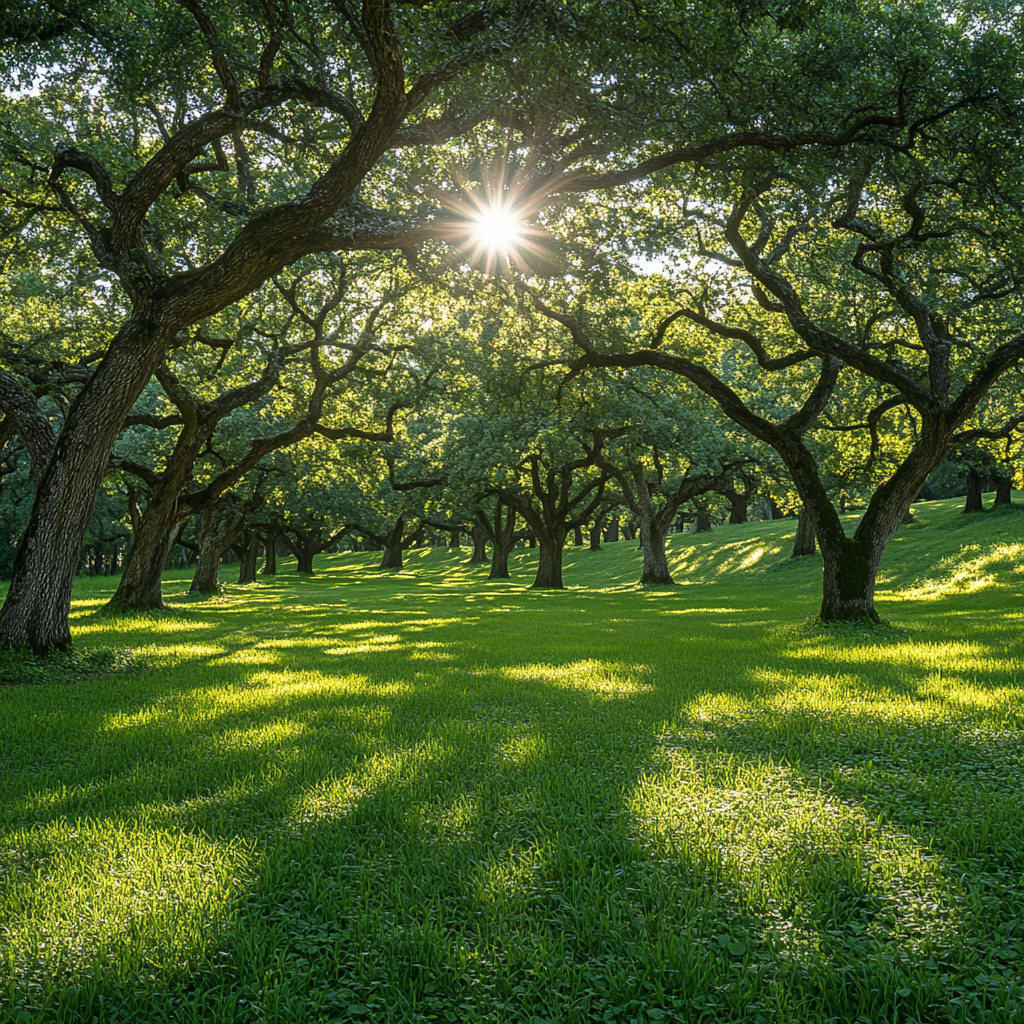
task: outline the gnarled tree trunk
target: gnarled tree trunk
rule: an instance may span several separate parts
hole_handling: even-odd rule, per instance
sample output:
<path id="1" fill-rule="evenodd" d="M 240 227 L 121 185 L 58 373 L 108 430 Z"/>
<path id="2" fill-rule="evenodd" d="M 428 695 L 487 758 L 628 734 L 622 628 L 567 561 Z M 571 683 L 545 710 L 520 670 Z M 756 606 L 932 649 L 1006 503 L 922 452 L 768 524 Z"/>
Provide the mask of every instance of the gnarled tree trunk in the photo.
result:
<path id="1" fill-rule="evenodd" d="M 385 539 L 382 558 L 378 568 L 385 569 L 403 569 L 403 538 L 405 526 L 404 516 L 400 516 L 395 526 Z"/>
<path id="2" fill-rule="evenodd" d="M 234 541 L 244 524 L 245 513 L 232 509 L 226 501 L 219 501 L 201 512 L 200 548 L 195 571 L 188 593 L 210 595 L 220 591 L 219 570 L 222 557 Z"/>
<path id="3" fill-rule="evenodd" d="M 99 488 L 107 469 L 114 442 L 127 414 L 152 375 L 177 328 L 159 323 L 149 303 L 139 302 L 95 372 L 71 406 L 56 444 L 56 455 L 51 460 L 38 487 L 30 519 L 15 556 L 11 582 L 0 616 L 0 642 L 27 643 L 38 653 L 71 645 L 69 618 L 71 594 L 80 551 Z"/>

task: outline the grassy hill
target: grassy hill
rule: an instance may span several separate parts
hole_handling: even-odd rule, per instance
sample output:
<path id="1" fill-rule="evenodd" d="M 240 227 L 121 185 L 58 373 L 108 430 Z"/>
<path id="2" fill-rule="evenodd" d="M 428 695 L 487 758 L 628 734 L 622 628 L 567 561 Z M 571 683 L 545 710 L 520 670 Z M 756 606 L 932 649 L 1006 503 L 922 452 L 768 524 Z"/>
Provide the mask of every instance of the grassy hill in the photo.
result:
<path id="1" fill-rule="evenodd" d="M 443 549 L 409 552 L 405 573 L 379 573 L 374 555 L 321 557 L 313 580 L 290 572 L 205 602 L 187 597 L 185 576 L 168 574 L 169 612 L 127 620 L 98 615 L 111 581 L 82 579 L 75 596 L 73 627 L 81 657 L 60 663 L 43 684 L 0 687 L 0 1021 L 481 1021 L 1006 1022 L 1024 1019 L 1022 733 L 1024 722 L 1024 510 L 962 516 L 952 501 L 920 503 L 888 549 L 876 603 L 890 625 L 870 631 L 809 626 L 819 600 L 820 558 L 788 559 L 795 521 L 751 524 L 671 538 L 675 589 L 641 589 L 635 543 L 566 552 L 565 592 L 529 592 L 535 554 L 516 552 L 511 582 L 488 582 L 482 569 Z M 103 645 L 133 648 L 134 662 L 97 673 Z"/>

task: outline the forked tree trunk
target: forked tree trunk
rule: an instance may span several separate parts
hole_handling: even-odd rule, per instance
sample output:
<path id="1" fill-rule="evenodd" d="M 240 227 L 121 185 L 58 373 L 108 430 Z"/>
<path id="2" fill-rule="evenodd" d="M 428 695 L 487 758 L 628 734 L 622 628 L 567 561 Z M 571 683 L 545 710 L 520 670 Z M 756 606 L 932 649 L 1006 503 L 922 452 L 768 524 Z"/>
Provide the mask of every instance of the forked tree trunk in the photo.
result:
<path id="1" fill-rule="evenodd" d="M 201 513 L 200 548 L 195 571 L 188 593 L 208 595 L 220 592 L 219 570 L 222 557 L 234 541 L 244 524 L 244 514 L 225 507 L 224 503 L 219 502 Z"/>
<path id="2" fill-rule="evenodd" d="M 255 532 L 251 532 L 247 542 L 242 549 L 239 566 L 238 585 L 244 585 L 256 583 L 257 566 L 259 545 L 259 537 Z"/>
<path id="3" fill-rule="evenodd" d="M 471 534 L 473 545 L 473 550 L 470 560 L 471 564 L 480 564 L 487 562 L 486 543 L 486 538 L 483 530 L 479 527 L 474 527 Z"/>
<path id="4" fill-rule="evenodd" d="M 514 510 L 497 502 L 493 521 L 487 521 L 492 547 L 490 570 L 487 579 L 510 579 L 508 559 L 515 542 L 514 534 L 517 514 Z"/>
<path id="5" fill-rule="evenodd" d="M 294 548 L 297 560 L 297 573 L 305 575 L 310 575 L 314 574 L 314 560 L 316 552 L 311 545 L 307 545 L 300 542 Z"/>
<path id="6" fill-rule="evenodd" d="M 791 557 L 802 557 L 816 554 L 815 532 L 813 520 L 805 508 L 801 508 L 798 518 L 793 550 Z"/>
<path id="7" fill-rule="evenodd" d="M 108 470 L 110 453 L 125 417 L 151 377 L 177 328 L 156 322 L 149 303 L 142 303 L 131 313 L 105 357 L 71 406 L 57 442 L 56 451 L 40 482 L 30 517 L 15 557 L 10 586 L 0 614 L 0 642 L 27 643 L 38 654 L 53 648 L 67 648 L 71 643 L 69 620 L 71 595 L 79 555 L 102 479 Z"/>
<path id="8" fill-rule="evenodd" d="M 161 574 L 180 529 L 177 523 L 177 499 L 171 502 L 159 501 L 148 506 L 142 514 L 133 532 L 133 543 L 121 577 L 114 594 L 106 606 L 108 610 L 116 612 L 165 608 L 162 596 Z"/>
<path id="9" fill-rule="evenodd" d="M 982 477 L 973 466 L 968 472 L 967 481 L 967 491 L 963 513 L 967 514 L 984 511 L 982 496 Z"/>
<path id="10" fill-rule="evenodd" d="M 997 477 L 995 482 L 996 486 L 993 507 L 1003 505 L 1007 505 L 1011 504 L 1012 485 L 1012 478 L 1008 476 L 1006 477 Z"/>
<path id="11" fill-rule="evenodd" d="M 563 589 L 562 573 L 563 548 L 566 532 L 562 531 L 557 531 L 551 535 L 538 537 L 540 547 L 537 574 L 531 588 L 542 589 Z"/>

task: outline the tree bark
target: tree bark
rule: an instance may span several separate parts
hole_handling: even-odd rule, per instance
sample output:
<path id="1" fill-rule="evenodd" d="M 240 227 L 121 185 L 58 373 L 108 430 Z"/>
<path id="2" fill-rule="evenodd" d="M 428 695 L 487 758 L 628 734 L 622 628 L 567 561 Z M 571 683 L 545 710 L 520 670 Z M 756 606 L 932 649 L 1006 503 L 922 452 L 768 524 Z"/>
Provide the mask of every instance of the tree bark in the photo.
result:
<path id="1" fill-rule="evenodd" d="M 665 544 L 665 529 L 658 521 L 656 517 L 643 517 L 640 526 L 640 536 L 643 552 L 642 585 L 674 586 L 674 582 L 669 569 Z"/>
<path id="2" fill-rule="evenodd" d="M 264 564 L 260 572 L 263 575 L 273 576 L 277 574 L 277 545 L 278 535 L 277 531 L 268 531 L 264 537 L 265 555 Z"/>
<path id="3" fill-rule="evenodd" d="M 733 491 L 726 494 L 730 504 L 729 525 L 735 525 L 744 524 L 748 522 L 749 494 Z"/>
<path id="4" fill-rule="evenodd" d="M 702 503 L 695 500 L 693 501 L 696 513 L 694 532 L 699 533 L 712 531 L 712 526 L 710 514 L 706 506 Z"/>
<path id="5" fill-rule="evenodd" d="M 802 557 L 816 554 L 815 532 L 813 520 L 806 508 L 802 508 L 798 517 L 793 549 L 791 557 Z"/>
<path id="6" fill-rule="evenodd" d="M 563 549 L 566 531 L 557 531 L 550 535 L 542 535 L 537 538 L 540 546 L 537 575 L 530 589 L 563 589 L 562 574 Z"/>
<path id="7" fill-rule="evenodd" d="M 613 543 L 618 542 L 620 538 L 619 531 L 619 527 L 620 521 L 618 516 L 613 516 L 609 521 L 607 531 L 604 539 L 606 543 Z"/>
<path id="8" fill-rule="evenodd" d="M 975 468 L 971 467 L 968 472 L 967 479 L 967 491 L 963 513 L 968 514 L 984 511 L 982 496 L 982 477 Z"/>
<path id="9" fill-rule="evenodd" d="M 448 547 L 457 551 L 461 549 L 461 531 L 457 529 L 450 530 L 450 534 Z"/>
<path id="10" fill-rule="evenodd" d="M 573 547 L 580 547 L 584 546 L 584 539 L 582 529 L 578 524 L 574 529 Z"/>
<path id="11" fill-rule="evenodd" d="M 37 653 L 71 646 L 69 618 L 71 595 L 79 553 L 101 482 L 108 468 L 110 453 L 125 417 L 153 373 L 176 329 L 153 322 L 154 312 L 147 303 L 140 303 L 130 315 L 94 374 L 71 405 L 58 439 L 55 451 L 38 488 L 28 525 L 17 550 L 11 583 L 0 616 L 0 642 L 26 643 Z"/>
<path id="12" fill-rule="evenodd" d="M 603 526 L 603 517 L 599 517 L 594 522 L 590 530 L 589 539 L 590 550 L 595 551 L 600 550 L 602 540 Z"/>
<path id="13" fill-rule="evenodd" d="M 470 564 L 480 564 L 487 562 L 486 541 L 486 537 L 482 529 L 477 525 L 472 531 L 473 550 L 470 560 Z"/>
<path id="14" fill-rule="evenodd" d="M 220 592 L 219 570 L 222 557 L 234 541 L 244 524 L 244 514 L 226 506 L 226 502 L 220 501 L 201 512 L 200 548 L 193 579 L 188 593 L 208 595 Z"/>
<path id="15" fill-rule="evenodd" d="M 395 526 L 385 539 L 383 553 L 379 568 L 384 569 L 403 569 L 403 537 L 405 525 L 404 515 L 399 517 Z"/>
<path id="16" fill-rule="evenodd" d="M 1012 484 L 1012 476 L 996 477 L 996 485 L 994 502 L 992 507 L 1011 504 Z"/>
<path id="17" fill-rule="evenodd" d="M 823 595 L 819 618 L 824 622 L 867 620 L 874 622 L 881 621 L 874 607 L 875 582 L 884 546 L 870 545 L 844 538 L 845 542 L 839 545 L 821 544 L 823 563 Z"/>
<path id="18" fill-rule="evenodd" d="M 164 608 L 161 577 L 168 556 L 178 535 L 177 502 L 175 497 L 170 500 L 154 499 L 142 513 L 133 531 L 132 548 L 115 592 L 106 607 L 113 612 Z"/>
<path id="19" fill-rule="evenodd" d="M 241 552 L 239 567 L 238 585 L 244 585 L 256 582 L 259 541 L 259 536 L 252 530 Z"/>

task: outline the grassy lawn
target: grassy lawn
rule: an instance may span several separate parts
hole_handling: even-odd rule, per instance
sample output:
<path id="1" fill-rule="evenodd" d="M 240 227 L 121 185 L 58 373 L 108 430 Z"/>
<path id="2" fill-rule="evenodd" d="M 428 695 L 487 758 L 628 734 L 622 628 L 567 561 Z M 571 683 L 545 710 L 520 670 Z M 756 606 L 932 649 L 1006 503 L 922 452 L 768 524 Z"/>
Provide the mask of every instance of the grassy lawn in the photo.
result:
<path id="1" fill-rule="evenodd" d="M 188 598 L 183 574 L 168 575 L 169 612 L 120 621 L 97 615 L 112 581 L 80 580 L 73 610 L 78 646 L 129 645 L 145 665 L 125 673 L 0 688 L 0 1021 L 564 1021 L 995 1022 L 1024 1020 L 1024 806 L 1021 801 L 1024 714 L 1024 511 L 962 517 L 953 501 L 916 505 L 917 523 L 900 529 L 883 566 L 878 609 L 894 626 L 867 633 L 805 627 L 819 600 L 820 558 L 788 560 L 795 520 L 730 527 L 673 538 L 674 590 L 638 589 L 639 555 L 631 542 L 566 553 L 566 592 L 529 592 L 533 554 L 516 552 L 512 582 L 486 582 L 486 571 L 443 549 L 410 552 L 405 573 L 380 574 L 371 555 L 321 557 L 314 580 L 290 572 L 205 602 Z"/>

